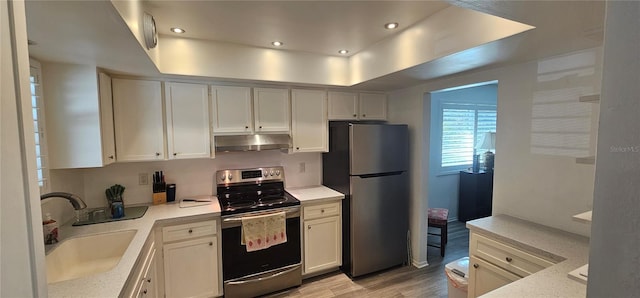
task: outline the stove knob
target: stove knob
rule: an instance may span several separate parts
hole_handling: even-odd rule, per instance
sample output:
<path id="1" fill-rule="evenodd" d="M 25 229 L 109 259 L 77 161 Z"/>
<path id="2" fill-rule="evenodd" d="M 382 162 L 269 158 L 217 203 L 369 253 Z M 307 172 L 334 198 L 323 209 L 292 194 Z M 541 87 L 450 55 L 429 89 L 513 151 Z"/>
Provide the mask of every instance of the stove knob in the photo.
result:
<path id="1" fill-rule="evenodd" d="M 275 172 L 276 176 L 280 176 L 280 170 L 276 170 Z"/>
<path id="2" fill-rule="evenodd" d="M 226 175 L 224 174 L 222 174 L 220 178 L 222 182 L 223 181 L 226 180 Z"/>
<path id="3" fill-rule="evenodd" d="M 273 176 L 274 174 L 274 172 L 272 171 L 270 171 L 270 176 Z"/>
<path id="4" fill-rule="evenodd" d="M 228 179 L 230 180 L 234 179 L 233 178 L 232 174 L 228 174 Z"/>

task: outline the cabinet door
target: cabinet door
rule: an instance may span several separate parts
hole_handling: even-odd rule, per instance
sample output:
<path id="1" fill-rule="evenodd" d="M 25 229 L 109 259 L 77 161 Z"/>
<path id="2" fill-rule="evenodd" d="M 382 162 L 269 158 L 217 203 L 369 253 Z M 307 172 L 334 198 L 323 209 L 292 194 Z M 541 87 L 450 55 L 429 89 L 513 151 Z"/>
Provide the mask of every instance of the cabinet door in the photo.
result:
<path id="1" fill-rule="evenodd" d="M 387 120 L 387 101 L 386 94 L 378 93 L 360 93 L 359 108 L 359 119 L 364 120 Z"/>
<path id="2" fill-rule="evenodd" d="M 469 267 L 469 271 L 470 275 L 469 278 L 468 297 L 476 297 L 484 294 L 498 288 L 517 280 L 521 278 L 520 277 L 510 272 L 495 266 L 487 262 L 472 255 L 470 258 Z"/>
<path id="3" fill-rule="evenodd" d="M 124 79 L 112 79 L 114 114 L 114 123 L 116 139 L 116 153 L 119 161 L 134 161 L 157 160 L 165 159 L 162 102 L 161 82 L 155 81 L 133 80 Z"/>
<path id="4" fill-rule="evenodd" d="M 206 158 L 210 156 L 209 112 L 208 85 L 177 83 L 167 83 L 165 95 L 167 96 L 166 105 L 167 134 L 169 159 Z"/>
<path id="5" fill-rule="evenodd" d="M 253 128 L 251 110 L 251 89 L 246 87 L 211 86 L 212 101 L 211 114 L 213 118 L 213 123 L 212 127 L 214 135 L 226 135 L 249 134 L 253 133 Z"/>
<path id="6" fill-rule="evenodd" d="M 356 93 L 340 92 L 328 92 L 328 120 L 354 120 L 358 119 L 358 96 Z"/>
<path id="7" fill-rule="evenodd" d="M 183 297 L 210 297 L 219 295 L 218 256 L 218 252 L 217 241 L 215 236 L 196 239 L 163 245 L 164 260 L 165 284 L 165 296 L 174 298 Z"/>
<path id="8" fill-rule="evenodd" d="M 291 113 L 289 93 L 288 89 L 254 88 L 254 103 L 255 129 L 256 133 L 273 133 L 277 132 L 286 133 L 290 133 L 290 115 Z"/>
<path id="9" fill-rule="evenodd" d="M 341 244 L 340 219 L 339 215 L 330 217 L 304 221 L 305 225 L 304 230 L 304 273 L 306 274 L 326 269 L 337 267 L 341 265 Z"/>
<path id="10" fill-rule="evenodd" d="M 145 268 L 143 270 L 143 274 L 138 282 L 134 295 L 132 297 L 158 297 L 157 284 L 158 282 L 156 272 L 156 251 L 157 250 L 153 249 L 150 254 L 149 262 L 145 264 Z"/>
<path id="11" fill-rule="evenodd" d="M 112 86 L 110 77 L 103 73 L 99 73 L 99 88 L 100 110 L 101 133 L 102 147 L 102 155 L 103 165 L 108 165 L 114 163 L 116 158 L 115 137 L 114 129 L 113 108 Z"/>
<path id="12" fill-rule="evenodd" d="M 294 152 L 324 152 L 328 151 L 328 136 L 327 105 L 326 92 L 315 90 L 306 90 L 294 89 L 292 92 L 292 130 L 293 148 Z"/>

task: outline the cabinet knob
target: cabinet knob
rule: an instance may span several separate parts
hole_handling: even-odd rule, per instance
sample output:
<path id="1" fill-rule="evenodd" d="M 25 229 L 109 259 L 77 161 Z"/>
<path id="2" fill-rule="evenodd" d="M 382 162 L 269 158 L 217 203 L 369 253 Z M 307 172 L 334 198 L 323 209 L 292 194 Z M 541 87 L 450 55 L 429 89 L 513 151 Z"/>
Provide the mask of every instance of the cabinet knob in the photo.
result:
<path id="1" fill-rule="evenodd" d="M 145 294 L 146 295 L 148 291 L 146 288 L 143 292 L 143 294 Z"/>
<path id="2" fill-rule="evenodd" d="M 321 213 L 324 213 L 326 211 L 323 209 L 321 209 Z"/>
<path id="3" fill-rule="evenodd" d="M 366 117 L 366 114 L 362 114 L 363 117 Z"/>
<path id="4" fill-rule="evenodd" d="M 311 227 L 312 226 L 308 225 L 308 230 L 312 229 L 311 228 Z"/>
<path id="5" fill-rule="evenodd" d="M 513 261 L 512 260 L 512 258 L 510 257 L 506 257 L 506 261 L 509 262 Z"/>
<path id="6" fill-rule="evenodd" d="M 189 228 L 188 233 L 192 233 L 193 232 L 191 228 L 190 230 Z"/>
<path id="7" fill-rule="evenodd" d="M 479 269 L 479 265 L 478 264 L 474 264 L 473 267 L 477 269 L 478 267 Z"/>
<path id="8" fill-rule="evenodd" d="M 156 156 L 160 156 L 160 153 L 158 152 L 155 153 Z"/>
<path id="9" fill-rule="evenodd" d="M 110 159 L 114 159 L 114 157 L 115 156 L 111 155 L 107 157 Z"/>
<path id="10" fill-rule="evenodd" d="M 173 153 L 173 156 L 177 156 L 178 153 Z"/>
<path id="11" fill-rule="evenodd" d="M 298 147 L 296 147 L 296 150 L 300 150 L 300 148 Z"/>
<path id="12" fill-rule="evenodd" d="M 209 245 L 212 246 L 213 246 L 213 242 L 209 242 Z"/>
<path id="13" fill-rule="evenodd" d="M 353 114 L 353 117 L 357 117 L 357 114 Z"/>
<path id="14" fill-rule="evenodd" d="M 151 283 L 151 279 L 149 277 L 147 280 L 148 283 Z"/>
<path id="15" fill-rule="evenodd" d="M 259 126 L 259 129 L 262 129 L 262 126 Z"/>
<path id="16" fill-rule="evenodd" d="M 248 129 L 249 127 L 250 126 L 245 126 L 245 129 Z"/>

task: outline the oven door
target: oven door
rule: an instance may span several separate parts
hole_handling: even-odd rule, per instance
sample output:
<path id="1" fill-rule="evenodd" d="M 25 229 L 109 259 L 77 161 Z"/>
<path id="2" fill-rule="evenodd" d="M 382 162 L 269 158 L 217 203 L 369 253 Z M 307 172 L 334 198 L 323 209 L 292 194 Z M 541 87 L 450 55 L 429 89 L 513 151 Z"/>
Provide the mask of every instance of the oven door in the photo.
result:
<path id="1" fill-rule="evenodd" d="M 299 265 L 301 261 L 300 211 L 300 206 L 284 208 L 287 215 L 286 224 L 287 242 L 256 251 L 251 252 L 247 252 L 246 246 L 241 245 L 241 220 L 242 216 L 250 216 L 258 214 L 246 213 L 242 215 L 238 214 L 227 217 L 223 217 L 222 224 L 222 245 L 223 267 L 223 278 L 225 282 L 280 269 L 294 265 Z M 282 208 L 277 210 L 270 210 L 259 213 L 262 214 L 282 211 Z"/>

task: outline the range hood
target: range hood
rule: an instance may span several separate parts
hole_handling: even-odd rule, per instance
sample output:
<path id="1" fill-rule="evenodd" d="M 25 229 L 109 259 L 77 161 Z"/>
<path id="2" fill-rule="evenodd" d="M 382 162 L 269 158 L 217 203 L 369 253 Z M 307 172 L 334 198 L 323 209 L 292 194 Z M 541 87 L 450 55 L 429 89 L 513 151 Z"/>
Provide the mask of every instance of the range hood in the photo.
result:
<path id="1" fill-rule="evenodd" d="M 215 152 L 236 151 L 255 151 L 279 149 L 289 149 L 292 147 L 290 135 L 286 134 L 258 134 L 254 135 L 245 135 L 223 136 L 215 136 Z"/>

